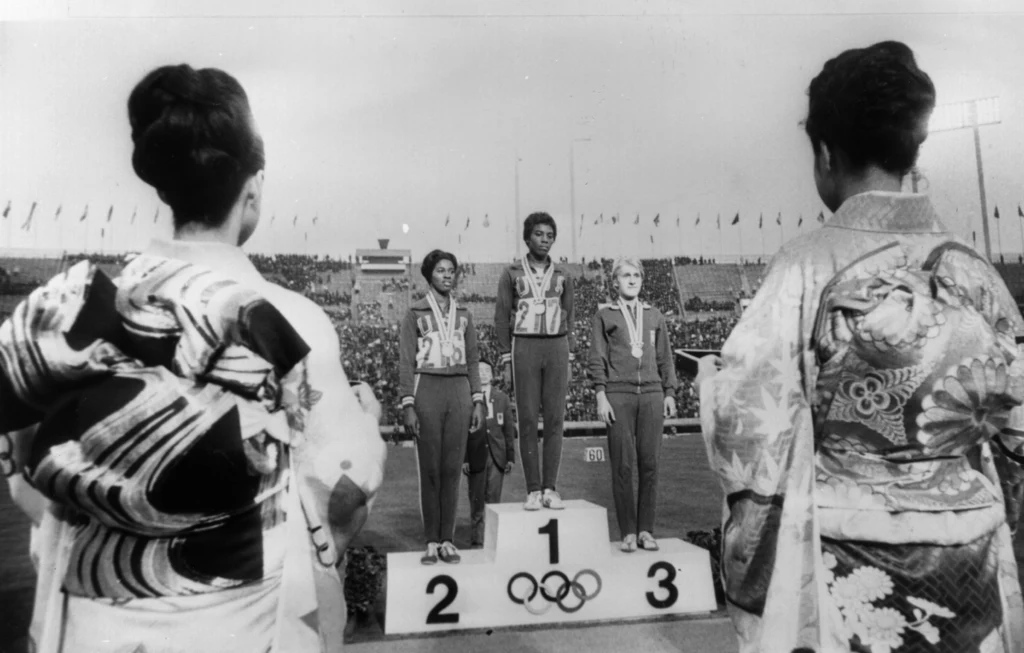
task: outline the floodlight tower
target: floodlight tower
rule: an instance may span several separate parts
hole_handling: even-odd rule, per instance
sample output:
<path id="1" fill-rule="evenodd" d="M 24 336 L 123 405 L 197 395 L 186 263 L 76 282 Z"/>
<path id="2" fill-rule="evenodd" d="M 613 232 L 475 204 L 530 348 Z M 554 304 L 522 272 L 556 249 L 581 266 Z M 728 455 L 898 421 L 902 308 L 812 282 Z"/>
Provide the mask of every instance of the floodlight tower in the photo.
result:
<path id="1" fill-rule="evenodd" d="M 997 124 L 1001 122 L 998 96 L 943 105 L 936 107 L 929 122 L 929 133 L 967 129 L 973 130 L 983 232 L 986 255 L 991 262 L 992 257 L 988 216 L 984 180 L 979 128 L 981 126 Z"/>

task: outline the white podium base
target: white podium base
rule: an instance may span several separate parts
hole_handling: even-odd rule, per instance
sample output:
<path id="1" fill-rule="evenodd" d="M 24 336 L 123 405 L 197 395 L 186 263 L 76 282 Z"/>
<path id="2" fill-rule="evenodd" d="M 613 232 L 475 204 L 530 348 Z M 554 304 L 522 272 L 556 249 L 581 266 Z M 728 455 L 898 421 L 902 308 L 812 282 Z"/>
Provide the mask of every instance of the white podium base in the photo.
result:
<path id="1" fill-rule="evenodd" d="M 659 539 L 660 551 L 621 552 L 618 543 L 609 544 L 605 509 L 585 501 L 570 501 L 565 511 L 524 512 L 519 504 L 488 505 L 484 550 L 463 550 L 460 564 L 421 565 L 421 552 L 388 554 L 386 629 L 387 635 L 450 630 L 617 619 L 712 612 L 716 607 L 708 551 L 674 538 Z"/>

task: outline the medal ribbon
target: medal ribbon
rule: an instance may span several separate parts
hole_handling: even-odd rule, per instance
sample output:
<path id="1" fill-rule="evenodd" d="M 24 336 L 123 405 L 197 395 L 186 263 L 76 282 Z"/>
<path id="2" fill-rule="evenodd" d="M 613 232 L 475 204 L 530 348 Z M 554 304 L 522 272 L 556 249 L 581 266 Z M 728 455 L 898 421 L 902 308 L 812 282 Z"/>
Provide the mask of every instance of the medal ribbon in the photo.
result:
<path id="1" fill-rule="evenodd" d="M 442 345 L 453 343 L 456 320 L 456 302 L 454 297 L 449 296 L 449 307 L 447 320 L 446 321 L 440 307 L 435 297 L 432 289 L 428 289 L 426 296 L 430 307 L 438 326 L 439 338 Z"/>
<path id="2" fill-rule="evenodd" d="M 521 259 L 526 279 L 536 301 L 544 299 L 550 287 L 555 267 L 553 261 L 549 263 L 540 284 L 538 284 L 533 274 L 532 270 L 527 258 L 524 254 Z"/>
<path id="3" fill-rule="evenodd" d="M 643 348 L 643 310 L 637 298 L 631 303 L 635 306 L 637 318 L 635 322 L 631 315 L 626 301 L 620 298 L 619 303 L 619 308 L 626 322 L 631 347 L 638 348 Z"/>

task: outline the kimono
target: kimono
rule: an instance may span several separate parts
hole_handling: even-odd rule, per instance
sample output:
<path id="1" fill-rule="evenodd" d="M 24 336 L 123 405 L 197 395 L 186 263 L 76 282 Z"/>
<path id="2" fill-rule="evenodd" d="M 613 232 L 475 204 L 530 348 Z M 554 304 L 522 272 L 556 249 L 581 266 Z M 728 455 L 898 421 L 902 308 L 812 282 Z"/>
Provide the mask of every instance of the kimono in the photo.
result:
<path id="1" fill-rule="evenodd" d="M 312 358 L 333 355 L 302 299 L 263 281 L 240 249 L 214 243 L 154 244 L 113 279 L 85 260 L 32 293 L 0 328 L 0 432 L 20 431 L 26 455 L 19 462 L 24 478 L 49 501 L 33 541 L 40 569 L 31 636 L 38 651 L 315 651 L 340 648 L 344 619 L 343 581 L 333 565 L 339 560 L 317 504 L 318 484 L 336 487 L 336 477 L 315 467 L 343 460 L 348 467 L 346 503 L 358 531 L 358 515 L 380 485 L 385 450 L 374 419 L 359 409 L 342 373 L 335 345 L 333 368 Z"/>
<path id="2" fill-rule="evenodd" d="M 1024 323 L 1005 285 L 991 265 L 944 228 L 926 196 L 871 191 L 848 199 L 822 229 L 787 244 L 772 261 L 761 288 L 723 347 L 723 369 L 700 384 L 701 420 L 710 462 L 724 486 L 722 580 L 742 653 L 794 651 L 896 653 L 927 651 L 1013 653 L 1024 650 L 1024 610 L 1002 490 L 1024 461 L 1024 362 L 1016 344 L 1024 335 Z M 1002 477 L 993 460 L 1003 461 Z"/>

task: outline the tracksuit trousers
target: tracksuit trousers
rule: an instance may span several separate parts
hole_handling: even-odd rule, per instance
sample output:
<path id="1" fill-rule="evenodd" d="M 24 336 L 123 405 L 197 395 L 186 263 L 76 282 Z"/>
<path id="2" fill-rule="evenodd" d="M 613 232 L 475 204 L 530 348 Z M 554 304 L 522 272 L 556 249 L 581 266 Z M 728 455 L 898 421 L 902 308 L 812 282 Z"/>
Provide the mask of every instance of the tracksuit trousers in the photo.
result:
<path id="1" fill-rule="evenodd" d="M 662 392 L 636 393 L 608 392 L 606 396 L 614 412 L 615 421 L 608 429 L 608 441 L 614 503 L 621 536 L 647 531 L 653 534 L 656 509 L 658 466 L 664 421 L 663 405 L 665 396 Z M 634 466 L 638 472 L 638 499 L 634 499 L 633 482 Z"/>
<path id="2" fill-rule="evenodd" d="M 512 337 L 512 367 L 521 455 L 528 493 L 556 487 L 561 455 L 564 419 L 568 389 L 569 361 L 568 339 L 565 335 L 550 337 Z M 538 450 L 538 418 L 543 410 L 544 432 L 542 476 Z"/>
<path id="3" fill-rule="evenodd" d="M 423 521 L 425 542 L 453 541 L 454 537 L 459 485 L 469 432 L 472 410 L 472 401 L 469 382 L 467 376 L 448 376 L 420 374 L 417 381 L 414 400 L 414 406 L 419 422 L 419 434 L 417 446 L 421 509 Z"/>

